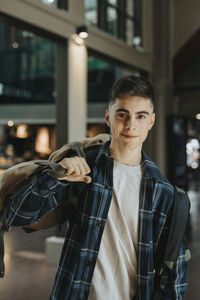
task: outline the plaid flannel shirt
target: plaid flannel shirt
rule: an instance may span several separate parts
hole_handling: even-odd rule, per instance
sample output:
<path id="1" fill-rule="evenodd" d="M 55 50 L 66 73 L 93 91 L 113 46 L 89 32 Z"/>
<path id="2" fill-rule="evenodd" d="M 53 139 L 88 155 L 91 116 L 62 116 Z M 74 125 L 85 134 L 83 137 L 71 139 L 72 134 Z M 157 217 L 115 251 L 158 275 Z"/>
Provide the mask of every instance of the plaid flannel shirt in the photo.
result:
<path id="1" fill-rule="evenodd" d="M 15 193 L 11 196 L 7 217 L 7 222 L 13 226 L 23 226 L 34 223 L 49 211 L 59 205 L 64 205 L 66 212 L 66 218 L 69 224 L 50 300 L 64 300 L 87 299 L 89 294 L 92 278 L 104 228 L 107 218 L 113 191 L 113 159 L 108 156 L 108 141 L 99 150 L 91 171 L 92 182 L 88 185 L 84 183 L 71 183 L 57 180 L 52 178 L 46 174 L 41 174 L 38 178 L 22 187 Z M 139 204 L 139 220 L 138 243 L 138 279 L 137 292 L 134 299 L 141 300 L 150 300 L 154 289 L 155 267 L 162 261 L 168 233 L 174 196 L 174 188 L 161 174 L 155 164 L 143 153 L 143 175 L 141 185 Z M 177 300 L 183 299 L 187 285 L 187 262 L 185 258 L 186 243 L 183 240 L 178 260 L 174 268 L 174 286 Z M 170 300 L 168 282 L 167 278 L 162 278 L 163 287 L 163 300 Z"/>

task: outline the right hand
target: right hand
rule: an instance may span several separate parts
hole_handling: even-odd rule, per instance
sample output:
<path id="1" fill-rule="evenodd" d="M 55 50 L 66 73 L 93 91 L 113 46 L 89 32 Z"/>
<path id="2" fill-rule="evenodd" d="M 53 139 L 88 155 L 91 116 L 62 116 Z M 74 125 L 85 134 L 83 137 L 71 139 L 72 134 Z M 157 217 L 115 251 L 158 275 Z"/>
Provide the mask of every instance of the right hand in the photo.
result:
<path id="1" fill-rule="evenodd" d="M 81 157 L 76 156 L 76 157 L 65 158 L 59 162 L 60 165 L 66 169 L 66 177 L 60 178 L 57 179 L 61 180 L 65 180 L 71 182 L 84 182 L 88 184 L 89 183 L 93 180 L 92 179 L 90 176 L 87 176 L 91 171 L 85 159 Z"/>

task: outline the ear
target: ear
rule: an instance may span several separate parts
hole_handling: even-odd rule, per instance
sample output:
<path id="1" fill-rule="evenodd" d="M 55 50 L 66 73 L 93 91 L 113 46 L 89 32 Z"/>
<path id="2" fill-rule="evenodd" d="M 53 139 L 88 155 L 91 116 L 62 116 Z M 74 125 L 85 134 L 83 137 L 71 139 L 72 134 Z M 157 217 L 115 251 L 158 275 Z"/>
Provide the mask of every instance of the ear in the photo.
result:
<path id="1" fill-rule="evenodd" d="M 108 109 L 106 109 L 105 114 L 105 119 L 108 127 L 110 128 L 110 122 L 109 118 L 110 120 Z"/>
<path id="2" fill-rule="evenodd" d="M 149 129 L 150 131 L 153 126 L 155 122 L 155 113 L 153 113 L 151 117 L 150 126 L 149 124 Z"/>

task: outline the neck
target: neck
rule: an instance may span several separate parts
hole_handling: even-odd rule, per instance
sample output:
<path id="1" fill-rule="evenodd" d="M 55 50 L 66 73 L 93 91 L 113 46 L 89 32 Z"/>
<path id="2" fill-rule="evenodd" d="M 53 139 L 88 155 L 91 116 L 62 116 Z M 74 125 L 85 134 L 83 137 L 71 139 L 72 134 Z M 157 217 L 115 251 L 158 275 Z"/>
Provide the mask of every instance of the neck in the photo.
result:
<path id="1" fill-rule="evenodd" d="M 132 149 L 130 148 L 126 149 L 126 148 L 115 145 L 111 140 L 110 149 L 109 147 L 110 155 L 111 157 L 120 162 L 127 165 L 134 166 L 139 165 L 141 162 L 142 155 L 141 152 L 141 148 Z"/>

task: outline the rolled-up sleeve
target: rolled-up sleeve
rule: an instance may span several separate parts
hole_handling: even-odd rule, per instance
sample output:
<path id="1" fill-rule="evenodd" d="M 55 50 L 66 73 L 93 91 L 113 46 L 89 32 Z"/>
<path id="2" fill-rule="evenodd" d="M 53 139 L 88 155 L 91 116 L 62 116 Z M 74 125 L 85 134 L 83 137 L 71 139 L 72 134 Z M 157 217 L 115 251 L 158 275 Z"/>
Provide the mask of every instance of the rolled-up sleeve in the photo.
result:
<path id="1" fill-rule="evenodd" d="M 37 220 L 56 207 L 68 201 L 68 189 L 69 183 L 65 181 L 60 181 L 55 179 L 51 177 L 47 174 L 41 174 L 35 179 L 31 182 L 25 185 L 20 188 L 14 193 L 10 197 L 8 206 L 7 211 L 6 223 L 13 226 L 23 226 L 32 224 L 37 222 Z"/>

